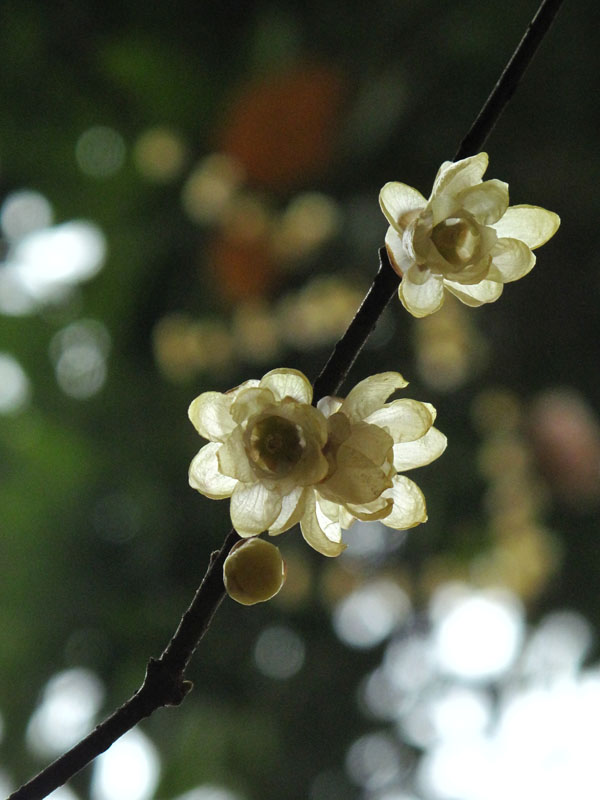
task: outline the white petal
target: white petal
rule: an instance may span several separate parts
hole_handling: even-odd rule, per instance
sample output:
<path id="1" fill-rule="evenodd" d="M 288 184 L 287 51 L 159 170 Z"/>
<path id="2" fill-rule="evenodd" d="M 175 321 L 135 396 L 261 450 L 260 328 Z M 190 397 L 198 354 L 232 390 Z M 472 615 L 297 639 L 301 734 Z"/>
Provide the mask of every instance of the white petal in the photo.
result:
<path id="1" fill-rule="evenodd" d="M 270 535 L 277 535 L 282 533 L 292 527 L 299 522 L 305 511 L 306 499 L 309 491 L 303 487 L 296 487 L 292 492 L 282 497 L 282 503 L 281 510 L 277 519 L 273 522 L 268 531 Z"/>
<path id="2" fill-rule="evenodd" d="M 315 492 L 310 492 L 306 505 L 305 513 L 300 522 L 301 532 L 306 542 L 312 547 L 323 555 L 330 557 L 338 556 L 346 547 L 341 540 L 341 529 L 340 524 L 329 519 L 321 510 L 315 500 Z"/>
<path id="3" fill-rule="evenodd" d="M 193 425 L 201 436 L 211 441 L 224 441 L 237 425 L 231 416 L 230 411 L 233 400 L 231 395 L 212 391 L 203 393 L 194 399 L 188 408 L 188 415 Z"/>
<path id="4" fill-rule="evenodd" d="M 397 475 L 394 480 L 394 485 L 392 489 L 387 491 L 386 495 L 392 497 L 394 502 L 392 509 L 388 516 L 382 519 L 383 524 L 396 530 L 405 530 L 427 521 L 425 499 L 419 487 L 412 481 L 404 476 Z"/>
<path id="5" fill-rule="evenodd" d="M 387 182 L 381 190 L 379 196 L 379 200 L 381 208 L 389 223 L 401 233 L 404 227 L 401 218 L 405 215 L 425 207 L 427 202 L 425 197 L 417 190 L 407 185 L 397 182 Z"/>
<path id="6" fill-rule="evenodd" d="M 192 461 L 189 470 L 189 485 L 211 499 L 222 499 L 231 496 L 238 482 L 236 479 L 223 475 L 219 470 L 217 454 L 222 444 L 211 442 L 202 448 Z"/>
<path id="7" fill-rule="evenodd" d="M 514 281 L 526 275 L 535 265 L 536 257 L 528 246 L 522 240 L 511 238 L 499 238 L 491 251 L 492 263 L 488 277 L 497 281 L 506 282 Z"/>
<path id="8" fill-rule="evenodd" d="M 250 387 L 238 393 L 231 407 L 231 417 L 238 423 L 245 422 L 249 417 L 258 413 L 268 406 L 275 403 L 275 398 L 273 394 L 269 389 L 260 387 Z"/>
<path id="9" fill-rule="evenodd" d="M 556 232 L 560 224 L 560 217 L 555 213 L 539 207 L 528 205 L 517 205 L 509 207 L 503 216 L 493 225 L 499 237 L 504 237 L 520 239 L 532 249 L 539 247 L 549 240 Z"/>
<path id="10" fill-rule="evenodd" d="M 432 415 L 426 405 L 417 401 L 409 399 L 399 399 L 375 411 L 366 418 L 365 422 L 385 428 L 393 438 L 394 442 L 411 442 L 422 437 L 429 429 L 433 423 Z"/>
<path id="11" fill-rule="evenodd" d="M 423 437 L 412 442 L 405 442 L 395 445 L 393 449 L 394 461 L 394 466 L 397 471 L 401 472 L 426 465 L 439 457 L 445 451 L 447 444 L 446 436 L 433 426 Z"/>
<path id="12" fill-rule="evenodd" d="M 404 307 L 414 316 L 420 318 L 431 314 L 438 310 L 442 306 L 444 297 L 443 292 L 443 283 L 441 277 L 430 274 L 430 278 L 424 284 L 417 284 L 410 281 L 405 277 L 402 281 L 399 288 L 399 297 Z"/>
<path id="13" fill-rule="evenodd" d="M 256 475 L 252 469 L 244 448 L 242 428 L 238 426 L 226 441 L 222 444 L 218 453 L 219 468 L 222 474 L 238 480 L 245 483 L 253 483 L 256 479 Z"/>
<path id="14" fill-rule="evenodd" d="M 493 302 L 499 298 L 503 290 L 503 284 L 492 280 L 484 280 L 477 284 L 469 285 L 457 283 L 444 279 L 444 284 L 446 288 L 460 300 L 467 305 L 472 307 L 476 307 L 486 303 Z"/>
<path id="15" fill-rule="evenodd" d="M 343 401 L 339 398 L 331 396 L 326 396 L 319 400 L 317 404 L 317 409 L 327 418 L 335 414 L 340 408 Z"/>
<path id="16" fill-rule="evenodd" d="M 438 172 L 432 190 L 432 198 L 441 193 L 456 194 L 471 186 L 475 185 L 480 182 L 488 166 L 488 157 L 486 153 L 480 153 L 474 156 L 455 162 L 444 162 Z"/>
<path id="17" fill-rule="evenodd" d="M 379 408 L 381 408 L 391 394 L 398 389 L 405 388 L 409 384 L 399 373 L 390 371 L 373 375 L 361 381 L 351 390 L 341 406 L 341 411 L 353 422 L 358 422 Z"/>
<path id="18" fill-rule="evenodd" d="M 509 199 L 508 184 L 496 179 L 492 179 L 467 189 L 460 194 L 460 203 L 463 208 L 471 213 L 480 224 L 489 225 L 499 220 L 508 208 Z"/>
<path id="19" fill-rule="evenodd" d="M 244 484 L 238 483 L 231 497 L 230 513 L 233 526 L 240 536 L 245 537 L 256 535 L 268 529 L 279 515 L 282 503 L 281 497 L 274 492 L 270 491 L 260 483 L 250 484 Z"/>
<path id="20" fill-rule="evenodd" d="M 401 277 L 415 263 L 413 259 L 406 250 L 403 244 L 403 239 L 394 228 L 389 227 L 386 233 L 385 240 L 386 250 L 392 267 Z"/>
<path id="21" fill-rule="evenodd" d="M 313 392 L 311 384 L 303 373 L 297 370 L 281 368 L 272 370 L 264 376 L 260 382 L 260 387 L 270 389 L 277 400 L 281 400 L 286 397 L 290 397 L 302 403 L 310 404 L 312 401 Z"/>

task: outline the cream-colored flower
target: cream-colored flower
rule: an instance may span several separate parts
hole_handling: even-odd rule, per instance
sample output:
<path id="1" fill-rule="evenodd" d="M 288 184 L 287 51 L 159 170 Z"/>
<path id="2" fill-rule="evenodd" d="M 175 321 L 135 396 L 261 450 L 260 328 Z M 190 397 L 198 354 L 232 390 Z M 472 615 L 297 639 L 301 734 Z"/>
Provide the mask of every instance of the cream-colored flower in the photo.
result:
<path id="1" fill-rule="evenodd" d="M 501 295 L 504 283 L 517 280 L 529 272 L 536 262 L 532 251 L 550 239 L 559 227 L 560 219 L 555 213 L 535 206 L 525 205 L 509 206 L 508 184 L 498 180 L 481 181 L 488 165 L 487 153 L 480 154 L 455 162 L 444 162 L 437 174 L 430 197 L 427 201 L 417 190 L 402 183 L 392 182 L 385 184 L 380 193 L 380 205 L 390 225 L 385 240 L 391 264 L 402 278 L 398 295 L 406 309 L 417 318 L 436 312 L 442 306 L 445 287 L 467 305 L 475 306 L 494 301 Z"/>
<path id="2" fill-rule="evenodd" d="M 331 465 L 328 475 L 315 489 L 313 502 L 307 507 L 300 523 L 306 540 L 322 552 L 323 536 L 334 545 L 341 542 L 342 529 L 347 528 L 354 519 L 380 520 L 388 527 L 404 530 L 415 526 L 427 520 L 425 500 L 419 486 L 400 472 L 428 464 L 442 454 L 447 444 L 446 437 L 433 426 L 436 412 L 430 404 L 407 399 L 399 399 L 387 402 L 391 394 L 408 384 L 399 373 L 387 372 L 368 377 L 355 386 L 344 400 L 331 397 L 323 398 L 317 406 L 327 418 L 329 434 L 325 453 Z"/>
<path id="3" fill-rule="evenodd" d="M 226 393 L 204 392 L 191 403 L 189 417 L 200 435 L 209 440 L 192 461 L 189 472 L 190 485 L 206 496 L 217 499 L 231 497 L 230 512 L 233 526 L 242 537 L 254 536 L 266 530 L 273 534 L 281 533 L 299 521 L 304 509 L 304 488 L 316 484 L 327 475 L 329 464 L 323 452 L 327 439 L 327 424 L 323 414 L 311 406 L 312 386 L 302 373 L 289 369 L 275 369 L 259 380 L 250 380 Z"/>
<path id="4" fill-rule="evenodd" d="M 242 538 L 252 537 L 266 530 L 272 535 L 280 534 L 299 522 L 305 541 L 325 556 L 337 556 L 344 548 L 342 534 L 356 519 L 381 520 L 391 528 L 406 529 L 426 520 L 425 500 L 418 486 L 399 472 L 429 463 L 443 453 L 447 439 L 433 426 L 435 411 L 430 404 L 404 399 L 387 402 L 391 393 L 408 385 L 398 373 L 384 373 L 364 379 L 343 399 L 324 397 L 315 409 L 311 404 L 313 390 L 305 375 L 295 370 L 277 368 L 258 380 L 248 381 L 227 393 L 207 392 L 194 399 L 188 413 L 199 434 L 209 440 L 192 461 L 189 472 L 190 485 L 206 496 L 217 499 L 231 497 L 230 513 L 233 525 Z"/>

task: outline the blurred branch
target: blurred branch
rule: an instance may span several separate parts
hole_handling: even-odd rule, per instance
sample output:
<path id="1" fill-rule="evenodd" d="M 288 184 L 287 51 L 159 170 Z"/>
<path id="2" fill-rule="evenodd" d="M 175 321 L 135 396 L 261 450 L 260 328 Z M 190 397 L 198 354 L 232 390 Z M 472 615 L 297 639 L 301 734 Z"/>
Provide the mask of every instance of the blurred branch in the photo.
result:
<path id="1" fill-rule="evenodd" d="M 185 669 L 225 595 L 222 574 L 223 564 L 231 548 L 240 538 L 232 528 L 220 549 L 212 553 L 207 571 L 190 606 L 184 614 L 175 633 L 160 657 L 149 661 L 144 682 L 132 697 L 85 738 L 10 796 L 7 800 L 41 800 L 72 777 L 108 748 L 125 733 L 160 707 L 180 704 L 192 687 L 191 682 L 184 679 Z M 380 266 L 372 285 L 346 332 L 337 344 L 330 358 L 314 383 L 315 400 L 338 390 L 386 306 L 398 288 L 399 277 L 392 269 L 384 246 L 379 250 Z M 561 5 L 562 0 L 544 0 L 486 103 L 459 148 L 454 160 L 473 155 L 481 149 L 520 80 Z"/>

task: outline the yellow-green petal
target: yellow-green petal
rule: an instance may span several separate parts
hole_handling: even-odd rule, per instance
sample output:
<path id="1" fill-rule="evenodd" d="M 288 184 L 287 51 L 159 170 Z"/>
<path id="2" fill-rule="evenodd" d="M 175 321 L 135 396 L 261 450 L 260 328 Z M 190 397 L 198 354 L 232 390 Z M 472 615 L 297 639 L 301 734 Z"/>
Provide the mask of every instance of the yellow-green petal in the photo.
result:
<path id="1" fill-rule="evenodd" d="M 406 221 L 403 222 L 402 218 L 406 215 L 425 207 L 427 200 L 419 191 L 405 184 L 398 182 L 389 182 L 384 185 L 379 194 L 379 202 L 383 212 L 391 226 L 401 233 L 406 225 Z"/>
<path id="2" fill-rule="evenodd" d="M 506 283 L 520 279 L 532 269 L 536 262 L 536 257 L 528 246 L 522 240 L 513 238 L 499 238 L 491 251 L 492 263 L 488 275 L 490 279 Z"/>
<path id="3" fill-rule="evenodd" d="M 423 403 L 409 399 L 399 399 L 385 405 L 368 416 L 365 422 L 384 428 L 391 436 L 394 442 L 410 442 L 420 438 L 427 432 L 433 423 L 433 417 L 427 406 Z"/>
<path id="4" fill-rule="evenodd" d="M 402 472 L 429 464 L 440 456 L 446 448 L 447 442 L 446 436 L 435 427 L 431 427 L 425 435 L 419 439 L 411 442 L 404 442 L 394 445 L 393 452 L 393 463 L 395 468 L 398 472 Z"/>
<path id="5" fill-rule="evenodd" d="M 503 290 L 503 283 L 486 279 L 477 284 L 469 285 L 454 282 L 444 279 L 444 284 L 446 288 L 460 300 L 467 305 L 473 307 L 477 307 L 486 303 L 493 302 L 499 298 Z"/>
<path id="6" fill-rule="evenodd" d="M 509 200 L 508 184 L 495 178 L 468 188 L 460 194 L 459 199 L 461 207 L 473 215 L 478 222 L 483 225 L 489 225 L 499 220 L 508 208 Z"/>
<path id="7" fill-rule="evenodd" d="M 384 525 L 397 530 L 406 530 L 426 521 L 427 515 L 424 495 L 417 485 L 405 476 L 397 475 L 394 480 L 394 485 L 385 495 L 393 497 L 393 506 L 391 511 L 382 521 Z"/>
<path id="8" fill-rule="evenodd" d="M 327 557 L 337 557 L 346 547 L 341 540 L 341 528 L 338 522 L 330 520 L 322 511 L 316 502 L 314 492 L 311 492 L 307 502 L 305 512 L 300 522 L 301 531 L 305 540 L 311 547 Z"/>
<path id="9" fill-rule="evenodd" d="M 420 318 L 427 316 L 437 311 L 442 306 L 444 299 L 442 277 L 430 274 L 429 279 L 421 284 L 414 283 L 405 276 L 400 285 L 398 293 L 401 301 L 406 310 L 414 316 Z"/>
<path id="10" fill-rule="evenodd" d="M 264 376 L 260 382 L 260 387 L 269 389 L 278 401 L 286 397 L 290 397 L 298 402 L 309 404 L 312 402 L 313 390 L 308 378 L 301 372 L 295 369 L 279 368 L 271 371 Z"/>
<path id="11" fill-rule="evenodd" d="M 218 392 L 211 391 L 203 393 L 194 399 L 190 405 L 188 411 L 189 418 L 199 434 L 208 440 L 222 442 L 227 438 L 236 425 L 230 413 L 233 398 L 229 395 Z"/>
<path id="12" fill-rule="evenodd" d="M 467 188 L 480 182 L 488 166 L 488 154 L 483 152 L 476 155 L 454 162 L 444 162 L 438 172 L 432 190 L 432 198 L 442 193 L 457 194 Z"/>
<path id="13" fill-rule="evenodd" d="M 341 411 L 352 422 L 357 422 L 362 420 L 382 406 L 393 392 L 406 387 L 408 383 L 400 373 L 390 371 L 373 375 L 361 381 L 351 390 L 342 404 Z"/>
<path id="14" fill-rule="evenodd" d="M 231 496 L 238 482 L 237 480 L 221 473 L 219 468 L 218 455 L 221 444 L 211 442 L 203 447 L 193 459 L 189 469 L 189 482 L 190 486 L 204 495 L 212 499 L 223 499 Z"/>
<path id="15" fill-rule="evenodd" d="M 527 205 L 510 206 L 502 217 L 493 225 L 499 237 L 503 237 L 519 239 L 532 249 L 542 246 L 556 233 L 560 224 L 560 217 L 555 213 L 537 206 Z"/>
<path id="16" fill-rule="evenodd" d="M 238 483 L 231 497 L 230 513 L 233 526 L 240 536 L 245 537 L 254 536 L 268 529 L 274 522 L 281 510 L 282 501 L 280 496 L 270 491 L 260 483 L 250 484 L 244 484 Z"/>

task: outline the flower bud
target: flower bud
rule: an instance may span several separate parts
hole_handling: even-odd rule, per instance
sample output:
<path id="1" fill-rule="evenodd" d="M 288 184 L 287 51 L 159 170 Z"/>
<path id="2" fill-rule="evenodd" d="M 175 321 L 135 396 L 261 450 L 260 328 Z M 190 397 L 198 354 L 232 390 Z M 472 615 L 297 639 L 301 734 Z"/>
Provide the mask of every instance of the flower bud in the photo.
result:
<path id="1" fill-rule="evenodd" d="M 279 592 L 285 582 L 286 572 L 286 566 L 278 548 L 275 545 L 256 537 L 243 540 L 235 545 L 224 562 L 223 571 L 224 584 L 227 592 L 232 599 L 244 605 L 251 605 L 269 600 Z"/>

